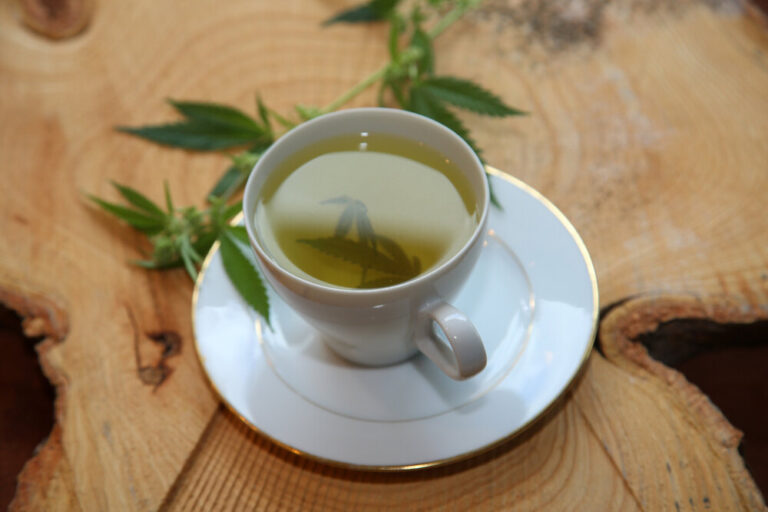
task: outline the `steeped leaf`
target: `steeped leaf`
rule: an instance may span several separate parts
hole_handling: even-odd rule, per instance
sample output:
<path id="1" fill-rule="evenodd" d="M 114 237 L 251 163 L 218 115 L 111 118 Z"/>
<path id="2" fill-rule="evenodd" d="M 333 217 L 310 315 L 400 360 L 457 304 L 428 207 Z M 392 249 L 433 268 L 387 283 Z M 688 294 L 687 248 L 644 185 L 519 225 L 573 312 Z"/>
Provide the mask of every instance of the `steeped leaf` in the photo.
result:
<path id="1" fill-rule="evenodd" d="M 379 247 L 389 255 L 396 264 L 405 268 L 410 267 L 411 264 L 407 256 L 401 246 L 395 242 L 395 241 L 388 237 L 377 235 L 376 238 Z"/>
<path id="2" fill-rule="evenodd" d="M 355 217 L 356 209 L 354 204 L 350 204 L 345 208 L 340 217 L 334 232 L 334 236 L 339 237 L 343 237 L 347 235 L 350 230 Z"/>
<path id="3" fill-rule="evenodd" d="M 369 245 L 375 249 L 377 245 L 376 241 L 376 237 L 364 206 L 356 208 L 356 225 L 360 242 Z"/>
<path id="4" fill-rule="evenodd" d="M 366 244 L 346 238 L 332 237 L 321 237 L 314 239 L 299 239 L 298 242 L 306 244 L 324 253 L 362 267 L 388 274 L 405 277 L 412 277 L 412 270 L 410 266 L 406 267 L 399 265 L 390 258 Z"/>

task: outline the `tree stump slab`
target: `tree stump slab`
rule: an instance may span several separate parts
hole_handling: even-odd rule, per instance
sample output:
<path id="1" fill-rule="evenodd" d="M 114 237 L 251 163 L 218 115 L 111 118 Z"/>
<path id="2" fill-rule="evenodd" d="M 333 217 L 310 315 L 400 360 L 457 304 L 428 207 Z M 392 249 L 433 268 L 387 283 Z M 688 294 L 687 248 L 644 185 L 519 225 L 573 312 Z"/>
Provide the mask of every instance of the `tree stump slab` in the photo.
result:
<path id="1" fill-rule="evenodd" d="M 765 510 L 765 503 L 737 451 L 741 435 L 696 386 L 649 354 L 649 350 L 677 350 L 679 337 L 649 338 L 672 322 L 695 319 L 731 326 L 768 319 L 768 94 L 768 33 L 764 17 L 750 4 L 733 0 L 659 2 L 651 0 L 575 1 L 489 0 L 437 42 L 437 71 L 475 79 L 531 115 L 502 120 L 463 116 L 490 163 L 530 184 L 554 202 L 580 231 L 596 265 L 603 311 L 598 346 L 581 375 L 553 409 L 526 434 L 469 460 L 423 471 L 383 474 L 333 468 L 290 454 L 251 431 L 217 402 L 195 357 L 190 320 L 191 284 L 182 270 L 154 274 L 125 263 L 139 255 L 140 236 L 87 205 L 83 192 L 117 199 L 109 179 L 128 184 L 159 200 L 167 179 L 178 204 L 199 204 L 227 164 L 226 155 L 202 155 L 155 146 L 115 132 L 114 126 L 150 124 L 175 119 L 165 98 L 217 101 L 252 111 L 256 91 L 276 110 L 287 113 L 295 103 L 323 105 L 387 60 L 386 29 L 377 25 L 321 27 L 321 22 L 352 3 L 344 1 L 232 2 L 35 2 L 0 3 L 0 140 L 5 192 L 0 207 L 0 301 L 22 313 L 27 334 L 46 338 L 37 346 L 43 371 L 57 387 L 56 426 L 20 475 L 13 510 L 273 510 L 464 509 L 501 510 Z M 356 98 L 353 107 L 374 104 L 375 90 Z"/>

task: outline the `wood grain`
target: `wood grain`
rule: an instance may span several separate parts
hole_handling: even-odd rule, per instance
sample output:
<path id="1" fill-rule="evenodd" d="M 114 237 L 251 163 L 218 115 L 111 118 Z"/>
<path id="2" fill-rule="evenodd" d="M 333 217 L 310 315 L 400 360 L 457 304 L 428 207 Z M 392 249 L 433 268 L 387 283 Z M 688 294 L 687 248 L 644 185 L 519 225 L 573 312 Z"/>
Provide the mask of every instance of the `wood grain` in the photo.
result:
<path id="1" fill-rule="evenodd" d="M 443 507 L 650 510 L 747 510 L 765 507 L 734 451 L 739 439 L 724 421 L 694 421 L 713 407 L 702 394 L 679 384 L 680 379 L 603 342 L 607 355 L 594 354 L 585 375 L 560 408 L 530 435 L 461 465 L 406 475 L 379 475 L 331 469 L 284 453 L 244 428 L 218 407 L 192 351 L 189 311 L 191 285 L 181 270 L 156 275 L 124 264 L 137 256 L 138 235 L 85 205 L 82 191 L 114 198 L 108 179 L 133 185 L 157 200 L 167 179 L 179 204 L 198 204 L 227 163 L 225 155 L 200 155 L 153 146 L 114 132 L 113 127 L 174 119 L 165 97 L 227 102 L 251 111 L 255 91 L 279 111 L 288 112 L 294 103 L 324 104 L 386 60 L 385 29 L 373 26 L 320 28 L 320 22 L 350 3 L 339 0 L 187 2 L 183 5 L 144 1 L 98 3 L 88 26 L 79 36 L 55 43 L 26 29 L 19 3 L 0 3 L 0 148 L 6 192 L 0 207 L 0 300 L 26 315 L 29 332 L 49 336 L 40 348 L 42 366 L 57 388 L 56 425 L 48 443 L 22 473 L 14 509 L 153 510 L 162 507 L 340 509 L 403 505 L 424 510 Z M 438 71 L 476 79 L 532 115 L 504 121 L 463 115 L 490 163 L 528 182 L 555 202 L 575 224 L 594 258 L 604 307 L 632 297 L 685 295 L 701 302 L 706 316 L 724 302 L 756 319 L 768 312 L 768 220 L 763 203 L 768 191 L 768 35 L 764 19 L 748 5 L 733 1 L 667 3 L 648 0 L 546 2 L 493 0 L 438 42 Z M 177 333 L 181 352 L 163 360 L 153 333 Z M 141 367 L 166 368 L 164 381 L 142 379 Z M 353 105 L 372 104 L 373 92 L 356 99 Z"/>
<path id="2" fill-rule="evenodd" d="M 368 473 L 327 467 L 284 451 L 252 432 L 235 417 L 223 410 L 215 418 L 192 462 L 166 500 L 167 510 L 259 510 L 272 507 L 282 510 L 379 510 L 391 508 L 402 510 L 507 510 L 514 506 L 526 510 L 539 510 L 566 505 L 568 510 L 638 510 L 636 501 L 595 437 L 591 435 L 573 402 L 569 400 L 558 411 L 526 436 L 472 460 L 447 467 L 408 473 Z"/>

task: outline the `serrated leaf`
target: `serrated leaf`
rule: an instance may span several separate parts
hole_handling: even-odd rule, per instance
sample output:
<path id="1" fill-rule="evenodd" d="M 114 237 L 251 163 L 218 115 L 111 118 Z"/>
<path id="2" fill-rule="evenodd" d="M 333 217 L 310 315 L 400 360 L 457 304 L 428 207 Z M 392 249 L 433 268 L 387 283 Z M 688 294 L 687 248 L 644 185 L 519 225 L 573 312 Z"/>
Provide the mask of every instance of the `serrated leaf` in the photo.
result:
<path id="1" fill-rule="evenodd" d="M 133 127 L 116 127 L 118 131 L 132 135 L 160 144 L 179 148 L 203 151 L 212 151 L 242 146 L 246 144 L 253 143 L 264 136 L 262 131 L 250 130 L 235 126 L 230 126 L 194 121 L 181 122 L 132 128 Z"/>
<path id="2" fill-rule="evenodd" d="M 220 238 L 220 247 L 223 266 L 231 282 L 243 299 L 270 325 L 269 306 L 269 301 L 266 288 L 258 271 L 253 257 L 250 253 L 246 253 L 238 240 L 237 235 L 233 234 L 232 229 L 226 229 Z"/>
<path id="3" fill-rule="evenodd" d="M 406 268 L 411 267 L 411 263 L 401 246 L 395 242 L 395 241 L 388 237 L 377 235 L 376 238 L 377 243 L 381 248 L 384 251 L 389 255 L 396 264 Z"/>
<path id="4" fill-rule="evenodd" d="M 263 128 L 252 118 L 238 109 L 226 105 L 204 102 L 194 102 L 169 100 L 169 103 L 180 113 L 190 121 L 198 122 L 203 124 L 218 125 L 234 128 L 239 128 L 245 131 L 261 134 L 265 133 Z"/>
<path id="5" fill-rule="evenodd" d="M 442 77 L 432 77 L 423 81 L 419 86 L 430 93 L 434 97 L 458 107 L 472 111 L 480 114 L 499 117 L 517 115 L 526 115 L 523 111 L 507 106 L 499 97 L 481 86 L 471 81 L 454 77 L 446 76 Z"/>
<path id="6" fill-rule="evenodd" d="M 482 163 L 484 163 L 481 150 L 477 146 L 475 142 L 471 137 L 469 132 L 455 115 L 442 105 L 439 99 L 432 96 L 428 90 L 422 89 L 417 86 L 412 89 L 411 96 L 411 104 L 409 110 L 431 118 L 443 124 L 458 134 L 472 149 L 476 154 Z M 503 208 L 495 194 L 489 179 L 489 190 L 490 200 L 493 205 L 503 211 Z"/>
<path id="7" fill-rule="evenodd" d="M 133 188 L 111 181 L 112 185 L 116 188 L 123 198 L 125 198 L 129 203 L 153 217 L 163 218 L 167 215 L 155 203 Z"/>
<path id="8" fill-rule="evenodd" d="M 209 199 L 214 198 L 225 200 L 229 198 L 245 183 L 247 176 L 234 165 L 229 167 L 225 173 L 220 178 L 208 194 Z"/>
<path id="9" fill-rule="evenodd" d="M 88 198 L 99 206 L 105 211 L 120 219 L 136 229 L 148 235 L 156 234 L 162 230 L 164 226 L 164 220 L 156 216 L 151 216 L 143 212 L 109 202 L 92 195 L 88 195 Z"/>
<path id="10" fill-rule="evenodd" d="M 114 186 L 123 198 L 137 208 L 145 212 L 152 217 L 165 217 L 165 212 L 150 199 L 139 191 L 125 185 L 121 185 L 113 180 L 112 186 Z"/>
<path id="11" fill-rule="evenodd" d="M 444 106 L 439 99 L 433 96 L 430 91 L 419 85 L 413 87 L 411 91 L 410 104 L 410 110 L 430 118 L 444 125 L 452 130 L 465 140 L 472 148 L 476 150 L 475 144 L 469 135 L 469 131 L 464 126 L 460 119 Z"/>
<path id="12" fill-rule="evenodd" d="M 409 46 L 417 48 L 422 51 L 422 55 L 416 62 L 419 69 L 420 75 L 432 75 L 434 71 L 434 53 L 431 39 L 428 34 L 419 27 L 417 27 L 413 34 Z"/>
<path id="13" fill-rule="evenodd" d="M 340 12 L 331 18 L 322 23 L 323 27 L 336 23 L 355 23 L 381 21 L 387 18 L 401 0 L 372 0 L 367 3 L 355 6 Z"/>
<path id="14" fill-rule="evenodd" d="M 380 15 L 373 10 L 369 4 L 363 4 L 340 12 L 322 23 L 323 26 L 326 26 L 337 23 L 355 23 L 379 21 L 383 19 Z"/>

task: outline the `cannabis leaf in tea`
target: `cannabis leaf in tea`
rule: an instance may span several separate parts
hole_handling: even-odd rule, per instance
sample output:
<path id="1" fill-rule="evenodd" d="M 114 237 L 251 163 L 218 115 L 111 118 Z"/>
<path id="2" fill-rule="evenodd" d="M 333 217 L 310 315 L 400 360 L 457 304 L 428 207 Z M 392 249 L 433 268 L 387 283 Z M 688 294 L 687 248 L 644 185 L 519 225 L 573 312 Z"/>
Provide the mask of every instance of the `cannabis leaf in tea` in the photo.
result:
<path id="1" fill-rule="evenodd" d="M 342 196 L 324 201 L 325 204 L 341 204 L 345 206 L 337 224 L 333 236 L 320 237 L 312 239 L 298 239 L 297 242 L 308 245 L 316 250 L 361 267 L 361 275 L 359 288 L 371 288 L 394 285 L 412 278 L 420 274 L 421 264 L 418 257 L 409 258 L 401 246 L 390 238 L 375 233 L 367 213 L 367 209 L 362 201 Z M 386 275 L 371 280 L 367 279 L 370 269 Z M 348 236 L 354 223 L 357 228 L 357 241 Z"/>

